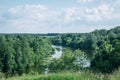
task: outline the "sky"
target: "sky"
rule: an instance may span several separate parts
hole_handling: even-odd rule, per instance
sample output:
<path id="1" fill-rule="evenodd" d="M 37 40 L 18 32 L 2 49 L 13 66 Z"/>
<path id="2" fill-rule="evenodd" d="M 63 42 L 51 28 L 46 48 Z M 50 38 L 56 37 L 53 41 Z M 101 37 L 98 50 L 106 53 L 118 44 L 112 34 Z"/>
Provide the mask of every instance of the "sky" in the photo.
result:
<path id="1" fill-rule="evenodd" d="M 120 0 L 0 0 L 0 33 L 79 33 L 90 32 L 97 29 L 110 29 L 120 25 Z"/>

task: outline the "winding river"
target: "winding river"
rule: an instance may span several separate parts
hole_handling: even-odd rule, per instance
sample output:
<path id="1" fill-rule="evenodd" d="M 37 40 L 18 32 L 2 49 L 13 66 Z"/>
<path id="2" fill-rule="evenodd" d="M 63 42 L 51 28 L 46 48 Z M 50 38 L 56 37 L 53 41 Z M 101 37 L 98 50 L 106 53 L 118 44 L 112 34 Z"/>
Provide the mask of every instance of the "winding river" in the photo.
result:
<path id="1" fill-rule="evenodd" d="M 62 46 L 52 45 L 52 47 L 53 47 L 55 51 L 53 52 L 56 54 L 52 55 L 52 58 L 56 58 L 57 59 L 61 57 L 62 55 L 62 50 L 63 50 Z"/>
<path id="2" fill-rule="evenodd" d="M 56 58 L 56 59 L 59 59 L 62 56 L 62 53 L 63 53 L 63 47 L 58 45 L 52 45 L 53 48 L 54 48 L 55 51 L 54 51 L 54 54 L 52 55 L 52 58 Z M 78 62 L 78 64 L 82 63 L 83 67 L 89 67 L 90 66 L 90 60 L 87 59 L 82 57 L 79 57 L 79 59 L 77 58 L 77 60 L 79 60 Z M 79 59 L 80 59 L 80 60 Z M 82 61 L 81 61 L 82 60 Z"/>

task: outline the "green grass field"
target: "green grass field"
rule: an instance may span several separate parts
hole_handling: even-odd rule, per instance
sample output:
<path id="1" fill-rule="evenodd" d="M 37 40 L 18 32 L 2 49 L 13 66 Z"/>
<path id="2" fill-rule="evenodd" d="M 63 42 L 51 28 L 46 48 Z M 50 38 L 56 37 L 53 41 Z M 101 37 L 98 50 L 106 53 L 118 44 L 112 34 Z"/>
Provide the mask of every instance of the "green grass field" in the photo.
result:
<path id="1" fill-rule="evenodd" d="M 88 72 L 83 71 L 79 73 L 64 72 L 60 73 L 53 73 L 46 75 L 23 75 L 19 77 L 20 76 L 16 76 L 9 78 L 5 79 L 5 78 L 0 79 L 1 80 L 120 80 L 120 69 L 118 70 L 113 73 L 108 75 L 102 74 L 98 73 L 100 74 L 96 73 L 94 73 L 87 71 Z"/>

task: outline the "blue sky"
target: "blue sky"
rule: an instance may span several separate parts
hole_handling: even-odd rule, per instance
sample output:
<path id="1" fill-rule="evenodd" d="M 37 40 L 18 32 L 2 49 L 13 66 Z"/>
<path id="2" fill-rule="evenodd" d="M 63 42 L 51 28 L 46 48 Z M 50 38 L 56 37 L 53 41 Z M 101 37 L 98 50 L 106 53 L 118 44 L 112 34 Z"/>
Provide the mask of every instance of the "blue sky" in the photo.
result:
<path id="1" fill-rule="evenodd" d="M 120 5 L 120 0 L 0 0 L 0 33 L 65 33 L 70 32 L 75 33 L 81 32 L 79 33 L 94 31 L 92 30 L 99 29 L 109 29 L 120 25 Z"/>

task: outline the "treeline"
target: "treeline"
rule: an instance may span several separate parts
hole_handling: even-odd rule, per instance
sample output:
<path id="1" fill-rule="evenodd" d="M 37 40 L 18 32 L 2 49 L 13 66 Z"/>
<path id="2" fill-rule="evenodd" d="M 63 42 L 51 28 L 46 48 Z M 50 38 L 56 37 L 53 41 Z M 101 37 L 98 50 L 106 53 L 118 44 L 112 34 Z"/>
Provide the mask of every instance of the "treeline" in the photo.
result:
<path id="1" fill-rule="evenodd" d="M 49 37 L 53 37 L 59 35 L 63 35 L 59 33 L 48 33 L 44 34 L 34 33 L 9 33 L 11 34 L 7 33 L 0 33 L 0 35 L 6 35 L 15 36 L 13 37 L 20 35 L 25 35 L 33 37 L 39 37 L 37 36 L 46 37 L 46 36 Z"/>
<path id="2" fill-rule="evenodd" d="M 72 49 L 80 49 L 84 51 L 89 55 L 90 54 L 92 56 L 98 52 L 95 52 L 99 49 L 102 44 L 106 42 L 106 43 L 110 43 L 111 44 L 116 40 L 120 40 L 120 27 L 117 27 L 110 30 L 106 30 L 104 29 L 100 30 L 96 30 L 92 32 L 88 33 L 72 33 L 59 35 L 51 39 L 52 43 L 53 44 L 57 45 L 61 45 L 65 47 L 70 47 Z"/>
<path id="3" fill-rule="evenodd" d="M 100 71 L 104 73 L 109 73 L 113 71 L 119 67 L 120 65 L 120 28 L 118 25 L 118 27 L 108 30 L 103 29 L 101 30 L 96 30 L 92 32 L 88 33 L 72 33 L 59 35 L 53 38 L 51 38 L 51 39 L 52 44 L 59 45 L 63 45 L 61 46 L 72 48 L 70 49 L 74 50 L 78 49 L 86 53 L 87 55 L 91 60 L 91 68 L 96 71 Z"/>
<path id="4" fill-rule="evenodd" d="M 0 72 L 4 74 L 6 75 L 4 76 L 11 76 L 17 74 L 21 75 L 21 74 L 25 73 L 29 73 L 30 72 L 35 71 L 39 73 L 42 73 L 44 70 L 45 66 L 45 62 L 46 58 L 50 56 L 52 53 L 53 55 L 53 47 L 52 49 L 51 44 L 48 38 L 44 37 L 31 35 L 19 34 L 1 34 L 0 37 Z"/>

